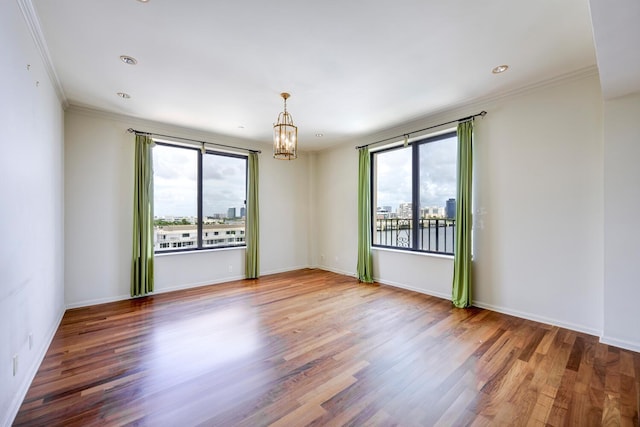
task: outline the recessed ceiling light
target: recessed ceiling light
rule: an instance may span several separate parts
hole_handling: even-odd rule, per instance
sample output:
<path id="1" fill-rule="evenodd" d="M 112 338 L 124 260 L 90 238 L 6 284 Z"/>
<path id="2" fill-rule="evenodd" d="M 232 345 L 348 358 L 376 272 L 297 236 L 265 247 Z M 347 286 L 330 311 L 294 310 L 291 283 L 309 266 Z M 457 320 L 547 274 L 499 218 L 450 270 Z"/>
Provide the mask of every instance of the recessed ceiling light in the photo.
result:
<path id="1" fill-rule="evenodd" d="M 509 66 L 507 65 L 499 65 L 492 70 L 492 73 L 497 74 L 503 73 L 504 72 L 508 70 Z"/>
<path id="2" fill-rule="evenodd" d="M 130 56 L 125 55 L 121 55 L 120 58 L 123 63 L 130 65 L 135 65 L 137 64 L 137 60 L 134 58 Z"/>
<path id="3" fill-rule="evenodd" d="M 323 133 L 316 133 L 315 136 L 320 138 L 321 137 L 325 136 L 324 135 Z"/>
<path id="4" fill-rule="evenodd" d="M 142 3 L 146 3 L 150 1 L 148 0 L 137 0 Z"/>
<path id="5" fill-rule="evenodd" d="M 242 125 L 238 125 L 237 128 L 239 129 L 243 129 L 246 128 Z"/>
<path id="6" fill-rule="evenodd" d="M 118 92 L 117 95 L 122 98 L 124 99 L 128 99 L 132 97 L 128 94 L 123 92 Z"/>

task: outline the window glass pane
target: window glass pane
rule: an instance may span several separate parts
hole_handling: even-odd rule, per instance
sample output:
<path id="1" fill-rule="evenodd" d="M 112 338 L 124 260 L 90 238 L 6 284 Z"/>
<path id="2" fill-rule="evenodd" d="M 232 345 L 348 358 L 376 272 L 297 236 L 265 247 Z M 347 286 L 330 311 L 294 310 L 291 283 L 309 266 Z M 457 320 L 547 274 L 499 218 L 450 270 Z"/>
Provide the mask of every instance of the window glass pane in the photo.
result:
<path id="1" fill-rule="evenodd" d="M 372 185 L 373 245 L 402 249 L 451 254 L 455 251 L 454 240 L 455 232 L 457 140 L 456 132 L 425 138 L 414 142 L 408 147 L 399 147 L 372 153 Z"/>
<path id="2" fill-rule="evenodd" d="M 243 156 L 209 152 L 203 155 L 199 149 L 171 145 L 160 141 L 153 149 L 154 165 L 154 244 L 156 252 L 235 246 L 245 246 L 245 235 L 247 158 Z M 198 161 L 202 155 L 202 171 L 198 173 Z M 202 224 L 202 235 L 198 236 L 198 224 Z M 201 195 L 202 212 L 197 212 Z M 202 184 L 202 193 L 198 195 L 198 187 Z"/>
<path id="3" fill-rule="evenodd" d="M 157 144 L 153 149 L 154 189 L 154 241 L 155 251 L 162 251 L 193 248 L 197 246 L 197 151 Z"/>
<path id="4" fill-rule="evenodd" d="M 203 158 L 203 247 L 240 246 L 245 245 L 246 191 L 246 172 L 247 162 L 245 157 L 241 158 L 207 153 Z"/>
<path id="5" fill-rule="evenodd" d="M 457 144 L 457 136 L 453 136 L 446 138 L 423 143 L 418 146 L 420 171 L 419 176 L 419 204 L 418 249 L 427 251 L 453 253 L 454 249 L 455 212 L 456 178 Z"/>
<path id="6" fill-rule="evenodd" d="M 373 157 L 374 180 L 373 185 L 373 206 L 375 210 L 373 244 L 377 245 L 409 248 L 411 244 L 412 174 L 412 158 L 411 147 L 405 147 L 376 153 Z"/>

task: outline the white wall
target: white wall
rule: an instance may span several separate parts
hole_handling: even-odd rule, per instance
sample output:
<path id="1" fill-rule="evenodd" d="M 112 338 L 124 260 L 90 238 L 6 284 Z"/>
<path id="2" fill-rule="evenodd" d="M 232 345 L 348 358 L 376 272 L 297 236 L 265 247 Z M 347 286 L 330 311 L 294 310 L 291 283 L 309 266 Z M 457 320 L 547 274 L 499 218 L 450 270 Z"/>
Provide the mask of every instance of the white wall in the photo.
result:
<path id="1" fill-rule="evenodd" d="M 266 144 L 260 147 L 263 151 L 260 157 L 260 262 L 261 274 L 266 274 L 304 268 L 310 266 L 309 219 L 312 207 L 309 199 L 310 177 L 309 173 L 312 156 L 303 152 L 298 152 L 298 157 L 295 161 L 277 160 L 273 158 L 271 144 Z"/>
<path id="2" fill-rule="evenodd" d="M 640 157 L 640 94 L 637 93 L 604 102 L 604 184 L 605 191 L 604 206 L 605 220 L 604 225 L 605 245 L 604 272 L 605 270 L 604 317 L 603 342 L 640 351 L 640 310 L 638 306 L 640 299 L 640 228 L 638 220 L 640 209 L 640 168 L 638 164 Z"/>
<path id="3" fill-rule="evenodd" d="M 65 263 L 66 305 L 81 306 L 120 299 L 128 297 L 130 284 L 133 187 L 134 135 L 125 131 L 130 127 L 142 130 L 263 150 L 259 160 L 260 184 L 260 259 L 262 275 L 309 266 L 308 218 L 310 210 L 308 191 L 310 186 L 308 170 L 309 155 L 302 153 L 296 161 L 281 161 L 273 159 L 270 145 L 227 138 L 141 120 L 72 107 L 65 115 L 65 222 L 66 226 Z M 244 278 L 245 250 L 241 248 L 210 251 L 157 255 L 155 262 L 155 291 L 159 292 Z"/>
<path id="4" fill-rule="evenodd" d="M 487 118 L 476 120 L 475 147 L 475 186 L 474 283 L 473 297 L 476 304 L 496 310 L 598 334 L 602 329 L 603 231 L 603 188 L 601 99 L 597 75 L 592 73 L 560 81 L 462 110 L 417 122 L 370 138 L 352 141 L 318 154 L 318 214 L 321 232 L 315 237 L 319 244 L 320 267 L 355 275 L 357 259 L 357 156 L 356 145 L 439 123 L 487 109 Z M 374 277 L 381 282 L 450 298 L 453 262 L 451 258 L 374 249 Z"/>
<path id="5" fill-rule="evenodd" d="M 130 134 L 126 132 L 127 127 L 116 121 L 81 114 L 69 109 L 65 115 L 65 301 L 68 306 L 111 300 L 128 293 L 130 278 L 133 195 L 127 187 L 133 187 L 133 145 Z"/>
<path id="6" fill-rule="evenodd" d="M 476 214 L 474 275 L 475 281 L 474 300 L 480 305 L 513 314 L 599 335 L 602 328 L 603 262 L 603 210 L 602 105 L 598 77 L 594 76 L 562 82 L 486 106 L 489 115 L 478 123 L 476 151 Z"/>
<path id="7" fill-rule="evenodd" d="M 317 193 L 315 206 L 316 218 L 316 224 L 314 238 L 316 245 L 317 265 L 321 268 L 344 274 L 354 275 L 357 267 L 357 190 L 358 168 L 358 152 L 354 149 L 354 145 L 345 144 L 329 150 L 322 151 L 317 154 L 316 176 L 314 178 L 317 183 L 316 189 Z"/>
<path id="8" fill-rule="evenodd" d="M 0 49 L 2 56 L 0 63 L 0 145 L 2 154 L 0 158 L 0 234 L 4 242 L 0 247 L 0 425 L 10 425 L 58 325 L 64 310 L 63 294 L 63 110 L 16 1 L 2 1 L 0 5 Z M 18 355 L 18 370 L 14 377 L 12 362 L 14 355 Z M 32 348 L 29 347 L 29 335 L 32 335 Z"/>

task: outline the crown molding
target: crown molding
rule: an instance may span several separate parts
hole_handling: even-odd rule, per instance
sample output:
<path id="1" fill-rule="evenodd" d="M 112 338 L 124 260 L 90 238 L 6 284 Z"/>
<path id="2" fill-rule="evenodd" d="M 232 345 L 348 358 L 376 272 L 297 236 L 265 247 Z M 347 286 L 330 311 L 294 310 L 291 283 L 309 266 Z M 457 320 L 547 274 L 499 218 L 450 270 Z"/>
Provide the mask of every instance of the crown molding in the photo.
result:
<path id="1" fill-rule="evenodd" d="M 319 152 L 334 149 L 342 145 L 361 144 L 367 144 L 377 140 L 408 133 L 418 137 L 422 133 L 416 133 L 413 129 L 426 127 L 454 120 L 458 117 L 465 117 L 477 113 L 481 110 L 488 110 L 489 115 L 491 105 L 499 101 L 526 95 L 537 91 L 554 87 L 587 78 L 598 76 L 598 67 L 593 65 L 554 77 L 509 90 L 495 93 L 477 98 L 470 98 L 455 105 L 435 111 L 427 115 L 411 119 L 401 124 L 376 132 L 343 140 L 317 150 L 307 150 L 311 152 Z M 66 110 L 84 115 L 111 119 L 141 126 L 149 126 L 157 131 L 166 129 L 167 132 L 178 132 L 183 135 L 190 135 L 195 138 L 212 138 L 216 140 L 222 140 L 242 142 L 252 145 L 258 142 L 263 148 L 265 144 L 261 141 L 224 135 L 205 130 L 158 122 L 148 119 L 107 111 L 86 105 L 70 104 Z M 430 132 L 436 132 L 439 130 L 435 129 Z"/>
<path id="2" fill-rule="evenodd" d="M 45 68 L 59 100 L 65 110 L 69 104 L 60 81 L 54 67 L 41 27 L 39 19 L 31 0 L 16 0 L 22 13 L 30 33 L 43 62 Z"/>
<path id="3" fill-rule="evenodd" d="M 125 134 L 129 127 L 135 128 L 138 127 L 140 131 L 154 133 L 164 133 L 173 135 L 179 137 L 201 140 L 214 144 L 217 143 L 238 145 L 243 148 L 253 150 L 264 150 L 271 145 L 260 141 L 219 134 L 209 131 L 181 126 L 128 115 L 121 113 L 113 112 L 84 105 L 71 104 L 64 112 L 104 120 L 108 120 L 122 124 L 122 130 Z"/>
<path id="4" fill-rule="evenodd" d="M 511 98 L 536 91 L 541 89 L 550 88 L 563 84 L 599 75 L 597 65 L 593 65 L 576 70 L 548 79 L 526 85 L 521 87 L 506 91 L 493 94 L 470 101 L 470 103 L 476 104 L 485 103 L 491 103 L 506 98 Z"/>
<path id="5" fill-rule="evenodd" d="M 490 116 L 490 109 L 493 104 L 500 101 L 512 99 L 542 90 L 551 88 L 587 78 L 599 76 L 597 65 L 593 65 L 547 79 L 509 90 L 494 93 L 476 98 L 469 98 L 454 105 L 446 107 L 423 116 L 417 117 L 395 126 L 376 132 L 367 135 L 359 136 L 350 140 L 339 143 L 326 149 L 336 148 L 334 146 L 353 143 L 360 145 L 406 133 L 420 137 L 423 133 L 416 133 L 413 129 L 427 127 L 454 120 L 459 117 L 465 117 L 477 113 L 481 110 L 486 110 Z M 438 129 L 433 129 L 428 133 L 438 132 Z M 456 125 L 448 125 L 451 127 Z"/>

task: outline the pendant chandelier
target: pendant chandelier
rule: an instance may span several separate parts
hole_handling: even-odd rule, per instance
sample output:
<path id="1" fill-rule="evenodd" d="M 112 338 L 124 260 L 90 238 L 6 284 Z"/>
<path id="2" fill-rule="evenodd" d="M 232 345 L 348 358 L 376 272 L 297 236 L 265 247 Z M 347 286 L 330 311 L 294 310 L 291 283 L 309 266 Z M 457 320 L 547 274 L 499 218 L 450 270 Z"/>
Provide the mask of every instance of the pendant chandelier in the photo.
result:
<path id="1" fill-rule="evenodd" d="M 274 158 L 279 159 L 288 160 L 297 159 L 297 128 L 294 124 L 291 115 L 287 112 L 286 103 L 291 94 L 288 93 L 281 93 L 281 96 L 284 100 L 284 111 L 279 114 L 277 121 L 274 125 Z"/>

